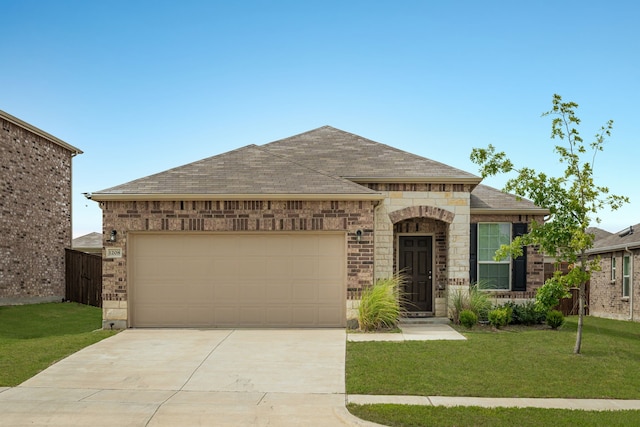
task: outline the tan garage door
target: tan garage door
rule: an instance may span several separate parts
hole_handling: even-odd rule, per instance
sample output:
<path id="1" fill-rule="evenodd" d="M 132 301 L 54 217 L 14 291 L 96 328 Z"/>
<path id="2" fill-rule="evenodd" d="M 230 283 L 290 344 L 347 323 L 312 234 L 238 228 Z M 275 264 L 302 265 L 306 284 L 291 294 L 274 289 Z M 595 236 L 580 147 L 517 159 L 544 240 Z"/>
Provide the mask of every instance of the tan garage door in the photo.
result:
<path id="1" fill-rule="evenodd" d="M 131 234 L 129 242 L 129 260 L 131 316 L 131 325 L 135 327 L 342 327 L 346 321 L 346 247 L 344 234 L 273 233 L 253 234 Z"/>

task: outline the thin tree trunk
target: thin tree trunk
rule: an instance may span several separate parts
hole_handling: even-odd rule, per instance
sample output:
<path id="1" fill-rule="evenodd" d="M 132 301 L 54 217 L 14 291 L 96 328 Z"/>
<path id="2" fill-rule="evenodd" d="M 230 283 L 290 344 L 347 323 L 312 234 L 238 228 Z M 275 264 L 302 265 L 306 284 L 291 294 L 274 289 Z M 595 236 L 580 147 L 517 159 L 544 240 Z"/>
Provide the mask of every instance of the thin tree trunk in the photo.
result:
<path id="1" fill-rule="evenodd" d="M 579 288 L 579 313 L 575 345 L 573 350 L 574 354 L 580 354 L 581 350 L 582 337 L 584 318 L 585 305 L 586 293 L 585 289 L 586 285 L 586 281 L 582 279 Z M 587 267 L 587 256 L 585 250 L 582 250 L 580 256 L 580 260 L 582 272 L 584 272 Z"/>
<path id="2" fill-rule="evenodd" d="M 580 354 L 581 351 L 582 335 L 584 317 L 585 295 L 585 282 L 581 282 L 579 288 L 579 313 L 577 329 L 576 340 L 573 352 L 575 354 Z"/>

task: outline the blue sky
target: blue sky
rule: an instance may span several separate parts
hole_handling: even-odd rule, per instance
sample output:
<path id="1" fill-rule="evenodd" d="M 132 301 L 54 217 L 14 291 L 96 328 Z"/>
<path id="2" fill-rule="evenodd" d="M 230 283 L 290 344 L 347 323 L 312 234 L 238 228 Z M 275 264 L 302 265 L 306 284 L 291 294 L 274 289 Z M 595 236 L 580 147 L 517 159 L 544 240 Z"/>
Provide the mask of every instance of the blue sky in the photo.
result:
<path id="1" fill-rule="evenodd" d="M 161 1 L 94 1 L 0 0 L 3 21 L 0 27 L 0 108 L 84 150 L 73 162 L 73 237 L 101 230 L 101 211 L 96 203 L 85 200 L 81 193 L 96 191 L 249 144 L 262 144 L 322 126 L 329 125 L 478 174 L 478 168 L 468 159 L 472 148 L 492 144 L 508 153 L 516 164 L 555 174 L 560 170 L 550 137 L 550 119 L 540 115 L 550 109 L 553 93 L 580 104 L 581 134 L 588 141 L 609 118 L 615 120 L 613 134 L 595 162 L 596 181 L 617 194 L 630 196 L 632 203 L 617 212 L 601 211 L 602 228 L 615 232 L 640 221 L 636 168 L 640 150 L 637 140 L 640 130 L 637 102 L 640 97 L 640 30 L 636 20 L 640 8 L 635 1 L 446 1 Z M 506 176 L 486 179 L 487 184 L 502 189 Z"/>

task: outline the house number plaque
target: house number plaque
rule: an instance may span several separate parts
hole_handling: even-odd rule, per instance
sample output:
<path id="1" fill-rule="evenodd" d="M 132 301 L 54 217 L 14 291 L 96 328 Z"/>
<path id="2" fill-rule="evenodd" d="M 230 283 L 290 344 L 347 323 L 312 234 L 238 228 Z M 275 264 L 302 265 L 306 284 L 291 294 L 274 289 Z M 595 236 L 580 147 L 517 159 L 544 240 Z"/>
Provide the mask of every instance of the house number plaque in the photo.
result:
<path id="1" fill-rule="evenodd" d="M 122 248 L 106 248 L 106 258 L 122 258 Z"/>

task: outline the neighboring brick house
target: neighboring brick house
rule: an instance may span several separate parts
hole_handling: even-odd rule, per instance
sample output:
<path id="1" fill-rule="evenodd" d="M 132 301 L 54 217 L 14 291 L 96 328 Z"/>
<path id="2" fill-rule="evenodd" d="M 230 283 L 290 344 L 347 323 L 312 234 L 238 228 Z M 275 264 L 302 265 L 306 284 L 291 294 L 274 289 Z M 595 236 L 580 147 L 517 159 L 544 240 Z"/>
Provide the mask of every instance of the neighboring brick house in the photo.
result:
<path id="1" fill-rule="evenodd" d="M 65 297 L 65 248 L 71 247 L 71 198 L 72 158 L 83 151 L 7 113 L 0 111 L 0 236 L 0 305 L 61 300 Z"/>
<path id="2" fill-rule="evenodd" d="M 547 211 L 514 196 L 480 184 L 481 179 L 473 174 L 327 126 L 261 146 L 251 145 L 91 194 L 103 210 L 104 257 L 103 266 L 103 313 L 104 327 L 159 326 L 343 326 L 352 314 L 362 289 L 377 279 L 404 270 L 409 278 L 406 290 L 412 303 L 406 307 L 411 316 L 447 316 L 446 298 L 448 290 L 469 285 L 471 280 L 486 279 L 494 282 L 496 297 L 527 298 L 543 283 L 543 256 L 531 249 L 519 260 L 496 262 L 488 255 L 499 244 L 526 230 L 529 221 L 542 221 Z"/>
<path id="3" fill-rule="evenodd" d="M 637 285 L 640 281 L 640 223 L 619 232 L 595 239 L 594 246 L 588 253 L 591 259 L 599 256 L 601 270 L 592 272 L 590 282 L 589 313 L 594 316 L 625 320 L 640 321 L 640 292 Z"/>

